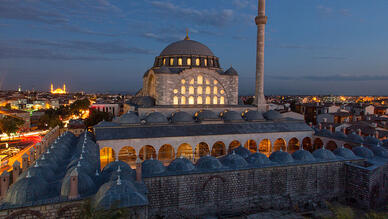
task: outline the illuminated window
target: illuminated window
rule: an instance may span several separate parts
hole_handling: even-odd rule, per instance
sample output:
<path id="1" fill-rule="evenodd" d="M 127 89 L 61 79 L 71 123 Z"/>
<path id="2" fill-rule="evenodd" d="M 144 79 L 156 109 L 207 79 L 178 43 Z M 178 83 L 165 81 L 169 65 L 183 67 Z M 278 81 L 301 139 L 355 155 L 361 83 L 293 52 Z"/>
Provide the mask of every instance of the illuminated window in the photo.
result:
<path id="1" fill-rule="evenodd" d="M 194 98 L 195 97 L 191 96 L 189 98 L 189 104 L 192 105 L 194 104 Z"/>
<path id="2" fill-rule="evenodd" d="M 220 99 L 220 104 L 225 104 L 225 101 L 223 96 L 221 96 Z"/>
<path id="3" fill-rule="evenodd" d="M 190 84 L 194 84 L 194 79 L 191 79 L 190 82 Z"/>
<path id="4" fill-rule="evenodd" d="M 187 58 L 187 65 L 191 65 L 191 58 Z"/>
<path id="5" fill-rule="evenodd" d="M 221 90 L 220 93 L 223 94 L 226 92 L 223 90 Z"/>
<path id="6" fill-rule="evenodd" d="M 218 100 L 218 99 L 215 95 L 213 98 L 213 104 L 217 104 Z"/>
<path id="7" fill-rule="evenodd" d="M 219 84 L 218 83 L 217 79 L 216 81 L 215 79 L 213 83 L 215 84 L 213 85 L 215 85 Z"/>
<path id="8" fill-rule="evenodd" d="M 186 99 L 183 95 L 181 98 L 181 104 L 186 104 Z"/>
<path id="9" fill-rule="evenodd" d="M 203 104 L 202 97 L 200 96 L 198 97 L 197 98 L 197 104 Z"/>
<path id="10" fill-rule="evenodd" d="M 207 59 L 204 59 L 204 65 L 207 66 Z"/>
<path id="11" fill-rule="evenodd" d="M 206 94 L 211 94 L 211 89 L 208 85 L 206 88 Z"/>
<path id="12" fill-rule="evenodd" d="M 209 85 L 210 83 L 210 82 L 207 78 L 206 80 L 206 84 Z"/>
<path id="13" fill-rule="evenodd" d="M 173 103 L 174 105 L 178 105 L 178 98 L 179 97 L 175 96 L 173 98 Z"/>
<path id="14" fill-rule="evenodd" d="M 214 60 L 210 59 L 210 65 L 213 66 L 213 61 Z"/>
<path id="15" fill-rule="evenodd" d="M 205 102 L 206 100 L 206 104 L 210 104 L 211 99 L 209 98 L 211 97 L 207 96 Z"/>
<path id="16" fill-rule="evenodd" d="M 197 94 L 203 94 L 203 90 L 201 86 L 200 85 L 197 89 Z"/>
<path id="17" fill-rule="evenodd" d="M 163 65 L 166 65 L 166 59 L 164 57 L 163 61 Z"/>
<path id="18" fill-rule="evenodd" d="M 179 93 L 178 92 L 178 89 L 174 89 L 173 92 L 175 94 Z"/>
<path id="19" fill-rule="evenodd" d="M 194 94 L 194 88 L 195 87 L 191 86 L 189 88 L 189 94 Z"/>
<path id="20" fill-rule="evenodd" d="M 182 84 L 185 84 L 186 82 L 183 78 L 181 81 Z"/>
<path id="21" fill-rule="evenodd" d="M 213 94 L 216 95 L 218 94 L 218 89 L 219 88 L 215 87 L 213 89 Z"/>
<path id="22" fill-rule="evenodd" d="M 203 84 L 203 78 L 200 74 L 197 78 L 197 84 Z"/>
<path id="23" fill-rule="evenodd" d="M 199 66 L 200 64 L 200 59 L 198 57 L 196 60 L 196 65 Z"/>
<path id="24" fill-rule="evenodd" d="M 172 58 L 170 58 L 170 66 L 173 66 L 174 64 L 174 59 Z"/>
<path id="25" fill-rule="evenodd" d="M 178 61 L 178 65 L 181 66 L 182 66 L 182 58 L 179 58 Z"/>
<path id="26" fill-rule="evenodd" d="M 186 88 L 187 87 L 183 86 L 181 88 L 181 94 L 185 94 L 186 92 Z"/>

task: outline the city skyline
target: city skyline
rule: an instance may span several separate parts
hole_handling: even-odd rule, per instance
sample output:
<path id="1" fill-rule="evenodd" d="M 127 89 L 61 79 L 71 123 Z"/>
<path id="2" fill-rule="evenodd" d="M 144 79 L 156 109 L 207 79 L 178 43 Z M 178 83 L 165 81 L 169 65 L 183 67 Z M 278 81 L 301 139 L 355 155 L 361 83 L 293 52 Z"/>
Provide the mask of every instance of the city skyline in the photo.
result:
<path id="1" fill-rule="evenodd" d="M 20 83 L 24 89 L 48 90 L 51 82 L 58 84 L 67 83 L 70 91 L 91 91 L 95 92 L 114 91 L 135 93 L 141 86 L 141 76 L 153 63 L 155 57 L 170 43 L 184 38 L 187 27 L 191 38 L 207 45 L 220 59 L 220 64 L 225 70 L 232 66 L 240 73 L 240 94 L 254 94 L 255 62 L 255 36 L 256 28 L 253 17 L 257 14 L 257 4 L 256 0 L 213 1 L 203 6 L 205 1 L 191 1 L 187 2 L 171 1 L 118 1 L 112 2 L 101 0 L 96 2 L 60 1 L 11 1 L 3 0 L 0 9 L 0 28 L 3 35 L 0 41 L 0 89 L 16 89 Z M 272 1 L 267 3 L 267 13 L 269 20 L 267 25 L 265 71 L 265 94 L 333 94 L 356 95 L 388 95 L 386 84 L 388 79 L 386 62 L 383 55 L 388 46 L 385 42 L 388 35 L 382 26 L 388 4 L 381 0 L 368 3 L 360 0 L 339 2 L 318 0 L 314 1 L 300 0 L 296 3 L 287 1 Z"/>

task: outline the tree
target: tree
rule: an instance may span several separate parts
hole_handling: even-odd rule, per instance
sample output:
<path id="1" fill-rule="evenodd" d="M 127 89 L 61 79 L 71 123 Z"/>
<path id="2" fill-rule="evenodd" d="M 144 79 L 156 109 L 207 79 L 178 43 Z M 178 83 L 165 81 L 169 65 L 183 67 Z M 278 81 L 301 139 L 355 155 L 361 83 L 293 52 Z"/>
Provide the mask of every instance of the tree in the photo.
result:
<path id="1" fill-rule="evenodd" d="M 94 126 L 95 125 L 102 121 L 112 121 L 113 117 L 113 116 L 111 113 L 107 112 L 101 112 L 95 109 L 91 109 L 90 111 L 89 118 L 88 117 L 85 121 L 85 125 L 88 127 Z"/>
<path id="2" fill-rule="evenodd" d="M 7 116 L 2 119 L 0 119 L 0 126 L 1 132 L 6 133 L 9 137 L 12 133 L 16 133 L 21 127 L 24 123 L 25 122 L 21 119 L 16 117 L 14 117 Z"/>
<path id="3" fill-rule="evenodd" d="M 63 127 L 63 124 L 57 111 L 53 109 L 50 109 L 46 110 L 44 115 L 40 117 L 39 122 L 39 128 L 43 129 L 52 128 L 53 128 L 57 126 Z"/>

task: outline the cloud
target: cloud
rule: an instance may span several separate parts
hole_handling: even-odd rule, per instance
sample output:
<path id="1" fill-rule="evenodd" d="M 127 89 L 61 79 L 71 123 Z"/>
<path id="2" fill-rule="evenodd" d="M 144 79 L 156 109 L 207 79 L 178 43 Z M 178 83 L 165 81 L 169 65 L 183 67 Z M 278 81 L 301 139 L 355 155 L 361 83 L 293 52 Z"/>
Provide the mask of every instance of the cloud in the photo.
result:
<path id="1" fill-rule="evenodd" d="M 163 34 L 159 33 L 147 32 L 148 33 L 143 33 L 142 36 L 146 38 L 153 39 L 160 42 L 167 43 L 179 40 L 183 40 L 182 35 L 170 34 Z"/>
<path id="2" fill-rule="evenodd" d="M 388 75 L 367 75 L 369 74 L 361 75 L 341 74 L 328 75 L 322 74 L 323 75 L 316 76 L 312 75 L 304 76 L 295 76 L 283 75 L 285 76 L 279 75 L 271 75 L 265 76 L 272 79 L 281 80 L 299 80 L 320 81 L 347 81 L 351 82 L 356 81 L 375 81 L 388 80 Z"/>

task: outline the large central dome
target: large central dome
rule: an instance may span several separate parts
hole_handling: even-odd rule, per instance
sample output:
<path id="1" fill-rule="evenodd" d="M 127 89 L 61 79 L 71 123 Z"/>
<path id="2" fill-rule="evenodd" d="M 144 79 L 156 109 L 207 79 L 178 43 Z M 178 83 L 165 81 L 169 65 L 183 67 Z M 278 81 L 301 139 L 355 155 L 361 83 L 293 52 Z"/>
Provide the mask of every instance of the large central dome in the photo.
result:
<path id="1" fill-rule="evenodd" d="M 190 55 L 209 56 L 214 56 L 213 52 L 206 46 L 201 43 L 198 42 L 193 40 L 186 39 L 184 40 L 178 41 L 173 43 L 169 45 L 161 52 L 160 56 L 182 55 Z"/>

